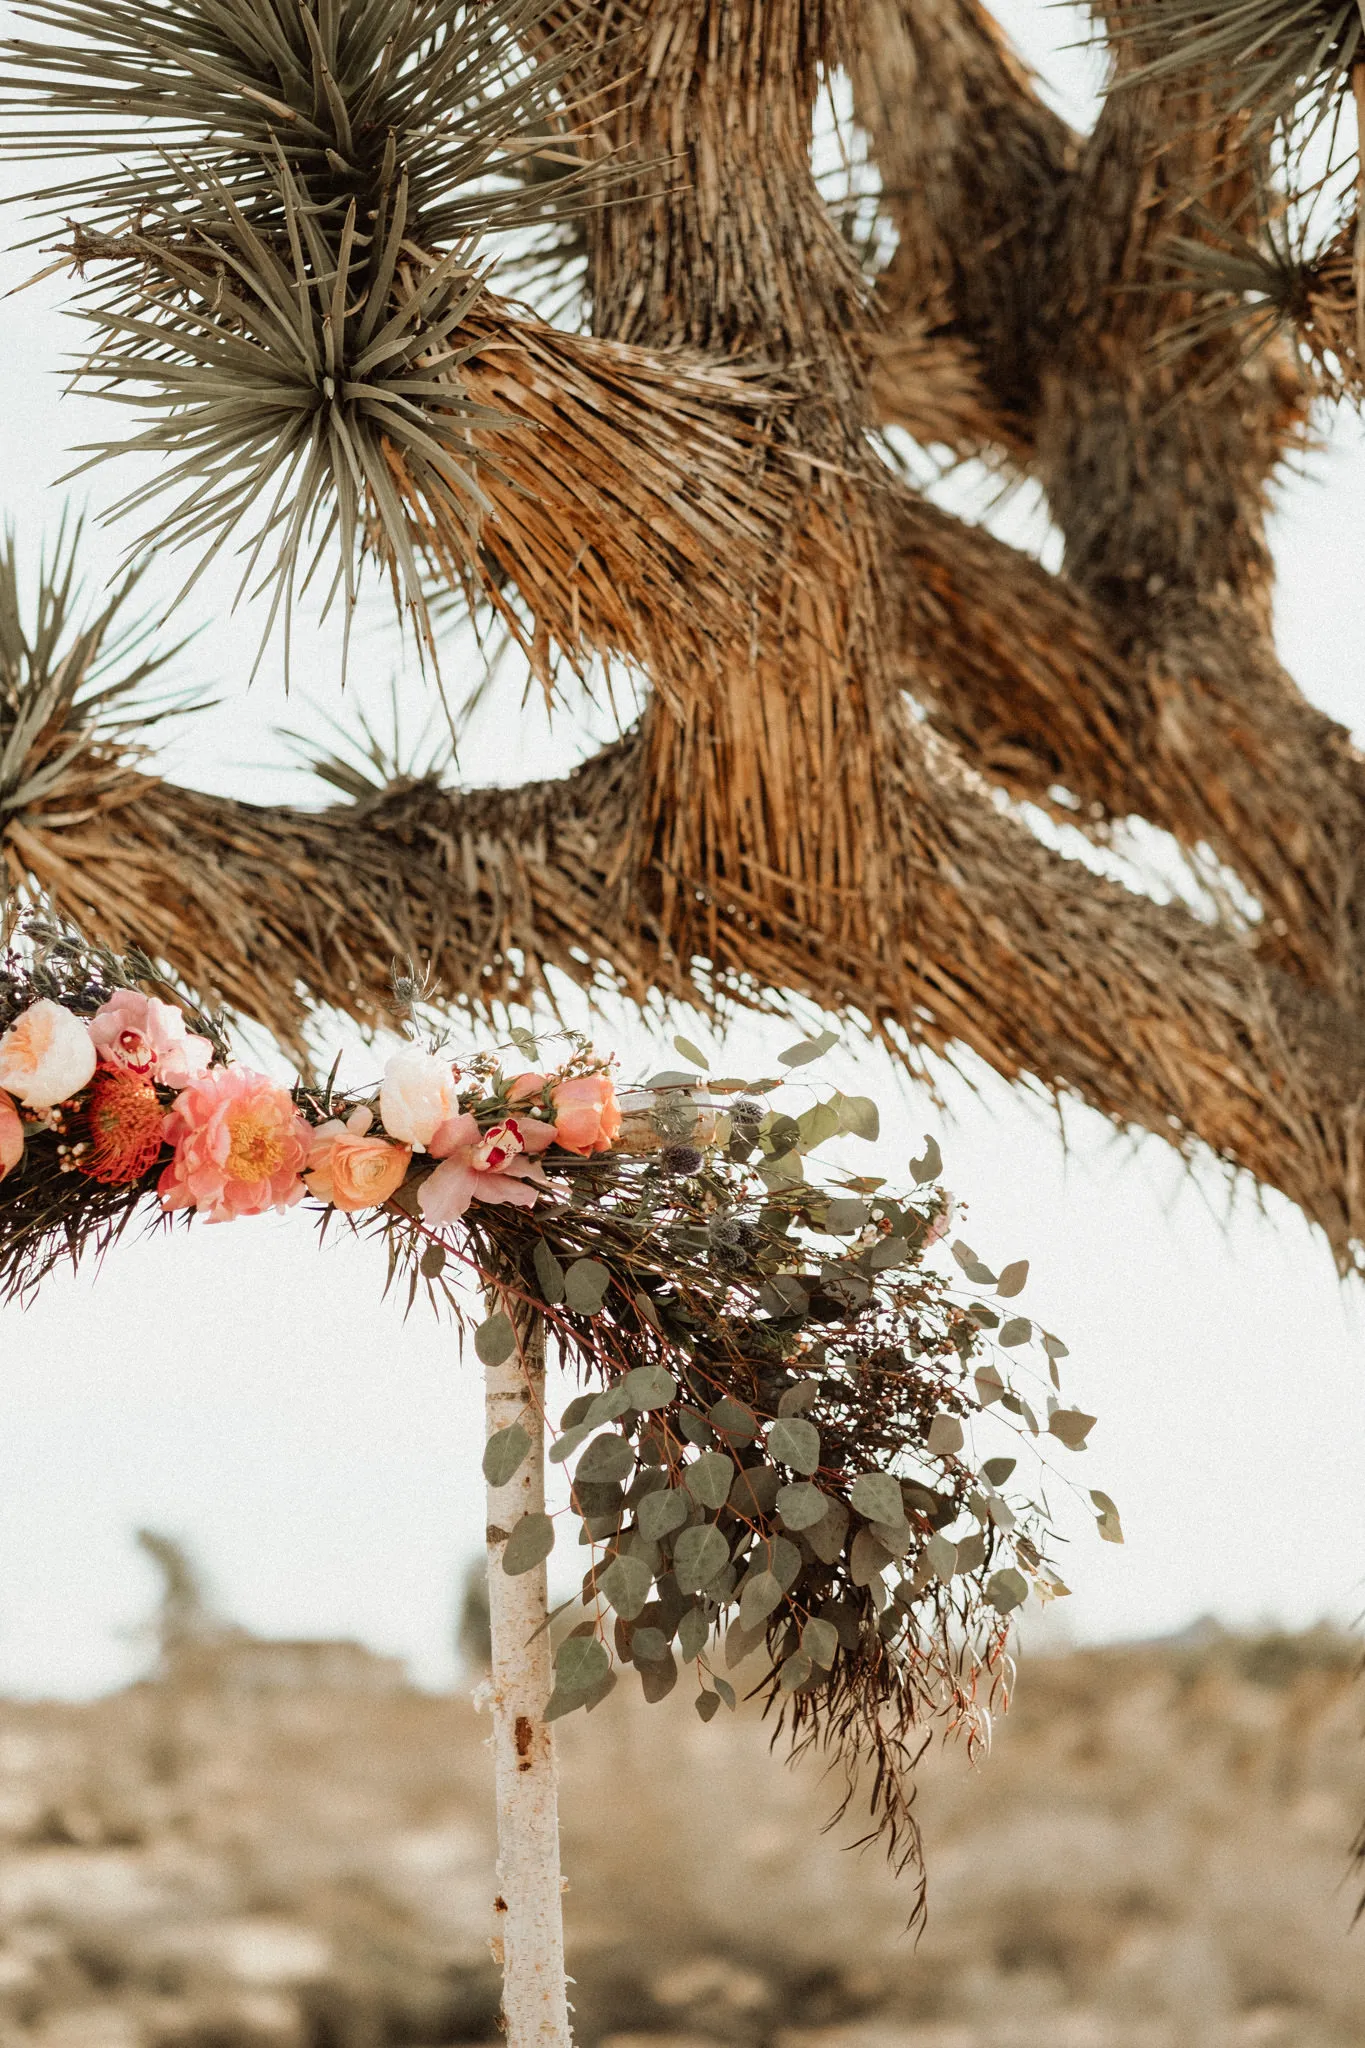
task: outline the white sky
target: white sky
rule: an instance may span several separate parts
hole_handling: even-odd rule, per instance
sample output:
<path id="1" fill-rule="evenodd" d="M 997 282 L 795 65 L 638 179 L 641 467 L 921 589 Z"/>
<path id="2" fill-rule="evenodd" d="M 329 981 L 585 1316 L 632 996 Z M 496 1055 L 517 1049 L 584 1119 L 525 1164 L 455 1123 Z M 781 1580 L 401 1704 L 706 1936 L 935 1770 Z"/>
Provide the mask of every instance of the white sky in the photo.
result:
<path id="1" fill-rule="evenodd" d="M 362 1246 L 315 1252 L 309 1223 L 295 1215 L 126 1246 L 98 1279 L 56 1277 L 31 1312 L 0 1311 L 0 1690 L 81 1695 L 131 1676 L 146 1653 L 132 1631 L 154 1590 L 129 1538 L 140 1521 L 186 1537 L 233 1617 L 269 1633 L 348 1633 L 407 1657 L 425 1682 L 448 1680 L 453 1591 L 481 1533 L 477 1370 L 459 1359 L 451 1332 L 381 1301 L 382 1262 Z M 1212 1168 L 1188 1176 L 1154 1140 L 1133 1147 L 1084 1110 L 1068 1112 L 1065 1143 L 1049 1113 L 981 1075 L 979 1094 L 950 1079 L 946 1117 L 873 1054 L 841 1050 L 827 1063 L 829 1081 L 878 1096 L 883 1108 L 882 1170 L 899 1177 L 926 1128 L 941 1136 L 950 1184 L 972 1204 L 967 1236 L 989 1261 L 1030 1255 L 1034 1273 L 1023 1303 L 1071 1344 L 1067 1393 L 1102 1418 L 1086 1455 L 1057 1454 L 1067 1477 L 1112 1492 L 1124 1513 L 1127 1547 L 1103 1546 L 1072 1516 L 1070 1627 L 1088 1639 L 1167 1631 L 1208 1610 L 1234 1621 L 1352 1618 L 1365 1606 L 1360 1474 L 1365 1471 L 1365 1400 L 1359 1291 L 1340 1289 L 1325 1250 L 1285 1203 L 1241 1189 L 1232 1210 Z M 1364 442 L 1348 419 L 1308 475 L 1285 484 L 1276 523 L 1282 649 L 1309 694 L 1357 730 L 1365 723 Z M 207 628 L 178 670 L 226 699 L 175 743 L 172 764 L 185 781 L 263 800 L 311 796 L 273 728 L 319 722 L 297 695 L 287 706 L 273 657 L 245 695 L 255 628 L 229 611 L 234 580 L 225 566 L 200 584 L 189 610 Z M 30 549 L 55 532 L 66 449 L 124 424 L 113 408 L 61 397 L 52 365 L 79 342 L 57 280 L 0 303 L 5 511 Z M 541 711 L 500 699 L 480 718 L 461 755 L 466 780 L 505 782 L 554 771 L 583 750 L 592 721 L 568 716 L 549 735 Z M 422 683 L 384 623 L 361 636 L 349 699 L 382 715 L 391 673 L 420 723 Z M 334 636 L 307 632 L 296 643 L 295 690 L 338 711 Z M 620 1047 L 628 1072 L 671 1062 L 666 1036 L 623 1017 L 597 1024 L 598 1043 Z M 1075 19 L 1019 0 L 1007 18 L 1038 63 Z M 789 1028 L 737 1021 L 724 1063 L 757 1071 L 791 1035 Z M 1087 59 L 1072 52 L 1049 63 L 1070 111 L 1084 106 Z M 117 465 L 81 485 L 98 509 L 133 482 Z M 173 597 L 184 568 L 160 562 L 147 580 L 148 603 Z M 118 536 L 93 533 L 88 556 L 96 579 L 117 560 Z M 39 268 L 29 253 L 3 259 L 7 284 Z M 378 1064 L 345 1032 L 357 1074 Z M 449 675 L 457 695 L 473 678 L 455 657 Z"/>

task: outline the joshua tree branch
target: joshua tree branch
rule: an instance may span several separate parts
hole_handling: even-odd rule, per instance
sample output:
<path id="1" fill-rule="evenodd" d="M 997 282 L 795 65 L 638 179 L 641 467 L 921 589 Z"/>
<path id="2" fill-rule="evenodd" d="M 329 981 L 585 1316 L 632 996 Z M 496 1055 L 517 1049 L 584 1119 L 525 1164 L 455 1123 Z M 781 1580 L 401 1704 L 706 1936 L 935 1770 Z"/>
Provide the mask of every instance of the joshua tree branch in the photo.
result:
<path id="1" fill-rule="evenodd" d="M 1176 908 L 1155 904 L 1052 854 L 960 777 L 907 719 L 883 723 L 885 792 L 899 813 L 881 822 L 902 843 L 881 945 L 870 953 L 837 896 L 819 904 L 775 875 L 736 883 L 714 870 L 670 873 L 664 836 L 638 837 L 662 753 L 685 751 L 686 734 L 656 708 L 641 729 L 558 782 L 463 794 L 420 783 L 322 813 L 246 805 L 133 775 L 119 802 L 81 823 L 54 806 L 9 823 L 2 841 L 13 885 L 36 879 L 61 908 L 113 943 L 136 939 L 167 958 L 201 989 L 229 997 L 287 1038 L 297 1038 L 313 1001 L 336 1005 L 369 1025 L 384 1020 L 393 961 L 428 956 L 448 995 L 482 1009 L 544 993 L 550 968 L 573 982 L 707 1002 L 719 994 L 764 1006 L 780 988 L 859 1014 L 902 1046 L 969 1047 L 1004 1075 L 1071 1091 L 1112 1118 L 1182 1144 L 1197 1140 L 1295 1201 L 1322 1227 L 1343 1264 L 1365 1228 L 1365 1055 L 1355 1018 L 1257 961 L 1237 940 Z"/>

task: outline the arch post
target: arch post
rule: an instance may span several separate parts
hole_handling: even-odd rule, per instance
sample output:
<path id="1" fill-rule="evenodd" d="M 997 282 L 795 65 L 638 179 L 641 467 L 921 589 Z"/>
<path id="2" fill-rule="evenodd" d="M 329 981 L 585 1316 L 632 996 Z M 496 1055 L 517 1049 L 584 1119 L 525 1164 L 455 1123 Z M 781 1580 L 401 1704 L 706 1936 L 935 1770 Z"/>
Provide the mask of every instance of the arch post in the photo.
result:
<path id="1" fill-rule="evenodd" d="M 545 1326 L 541 1316 L 515 1313 L 522 1351 L 485 1368 L 486 1438 L 518 1422 L 530 1437 L 530 1449 L 509 1482 L 487 1488 L 487 1546 L 497 1827 L 496 1955 L 503 1967 L 503 2012 L 508 2048 L 571 2048 L 564 1952 L 557 1776 L 552 1727 L 544 1717 L 552 1686 L 546 1562 L 511 1577 L 502 1568 L 507 1536 L 524 1514 L 545 1512 Z M 513 1304 L 498 1302 L 511 1315 Z"/>

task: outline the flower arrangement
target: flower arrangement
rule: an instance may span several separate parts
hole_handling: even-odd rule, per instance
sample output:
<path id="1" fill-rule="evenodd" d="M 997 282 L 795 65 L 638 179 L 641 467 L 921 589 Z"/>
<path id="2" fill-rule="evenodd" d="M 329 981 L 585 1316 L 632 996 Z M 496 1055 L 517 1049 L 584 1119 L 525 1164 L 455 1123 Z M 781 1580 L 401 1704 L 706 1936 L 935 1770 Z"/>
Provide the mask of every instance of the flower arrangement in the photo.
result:
<path id="1" fill-rule="evenodd" d="M 850 1768 L 871 1760 L 876 1826 L 899 1859 L 915 1856 L 911 1766 L 925 1719 L 940 1715 L 978 1737 L 1006 1677 L 1009 1618 L 1030 1594 L 1060 1596 L 1048 1511 L 1015 1481 L 1016 1456 L 975 1457 L 971 1439 L 1004 1423 L 1031 1450 L 1045 1437 L 1079 1451 L 1094 1419 L 1060 1402 L 1061 1342 L 1010 1306 L 1027 1279 L 1023 1261 L 993 1273 L 961 1239 L 950 1247 L 962 1283 L 925 1261 L 954 1219 L 932 1140 L 903 1191 L 811 1157 L 838 1136 L 876 1138 L 879 1114 L 870 1099 L 816 1091 L 798 1115 L 774 1102 L 834 1040 L 828 1033 L 788 1049 L 780 1077 L 710 1079 L 695 1045 L 674 1040 L 689 1065 L 628 1092 L 586 1041 L 569 1033 L 567 1058 L 543 1071 L 531 1035 L 458 1061 L 442 1045 L 406 1043 L 367 1092 L 297 1081 L 291 1089 L 234 1063 L 220 1023 L 164 996 L 152 962 L 107 953 L 33 919 L 0 969 L 0 1294 L 25 1297 L 61 1257 L 110 1243 L 134 1216 L 223 1222 L 312 1202 L 320 1219 L 386 1236 L 390 1271 L 465 1318 L 468 1299 L 451 1282 L 459 1267 L 499 1304 L 473 1328 L 474 1347 L 487 1366 L 511 1359 L 536 1317 L 586 1384 L 564 1412 L 549 1457 L 572 1467 L 571 1507 L 587 1557 L 573 1619 L 558 1649 L 548 1718 L 595 1705 L 631 1666 L 649 1699 L 662 1698 L 692 1666 L 703 1720 L 736 1701 L 727 1670 L 757 1649 L 767 1660 L 759 1691 L 798 1746 L 832 1746 Z M 532 1512 L 506 1533 L 503 1571 L 538 1566 L 559 1539 L 555 1517 Z M 485 1475 L 505 1485 L 531 1448 L 516 1423 L 488 1440 Z M 1101 1536 L 1122 1540 L 1112 1500 L 1090 1493 Z"/>

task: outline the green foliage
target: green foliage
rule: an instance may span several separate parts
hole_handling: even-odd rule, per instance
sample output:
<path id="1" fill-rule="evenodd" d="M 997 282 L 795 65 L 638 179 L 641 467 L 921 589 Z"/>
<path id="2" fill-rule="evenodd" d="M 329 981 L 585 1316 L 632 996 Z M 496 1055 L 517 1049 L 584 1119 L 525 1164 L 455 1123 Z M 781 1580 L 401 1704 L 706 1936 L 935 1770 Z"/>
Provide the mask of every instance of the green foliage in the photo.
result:
<path id="1" fill-rule="evenodd" d="M 475 1332 L 474 1343 L 476 1353 L 484 1365 L 495 1366 L 505 1361 L 516 1350 L 516 1333 L 510 1318 L 504 1312 L 497 1312 L 481 1323 Z"/>
<path id="2" fill-rule="evenodd" d="M 495 1433 L 486 1443 L 482 1464 L 484 1476 L 492 1487 L 501 1487 L 509 1483 L 523 1463 L 530 1448 L 530 1437 L 523 1425 L 518 1421 Z"/>
<path id="3" fill-rule="evenodd" d="M 543 1512 L 528 1512 L 520 1518 L 509 1534 L 503 1551 L 502 1568 L 508 1576 L 518 1576 L 533 1569 L 547 1558 L 554 1546 L 555 1534 L 553 1521 Z"/>

